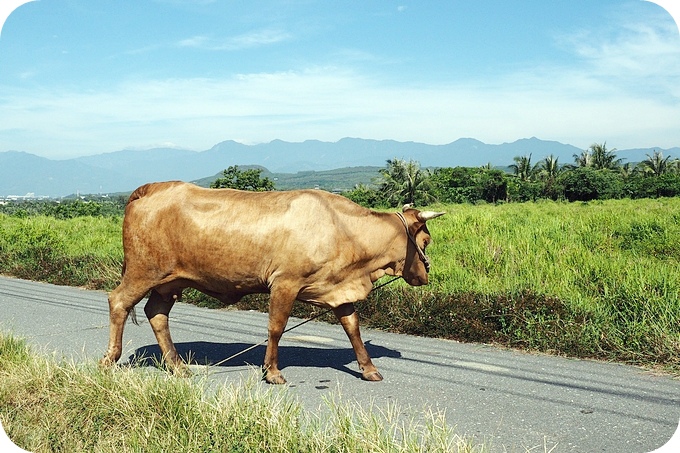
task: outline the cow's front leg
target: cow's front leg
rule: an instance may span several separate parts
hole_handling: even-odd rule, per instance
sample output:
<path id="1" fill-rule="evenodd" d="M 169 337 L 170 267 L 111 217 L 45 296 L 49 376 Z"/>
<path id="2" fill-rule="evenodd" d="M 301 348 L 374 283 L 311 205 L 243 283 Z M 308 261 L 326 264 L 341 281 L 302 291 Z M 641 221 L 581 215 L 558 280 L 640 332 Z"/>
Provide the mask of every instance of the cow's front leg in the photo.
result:
<path id="1" fill-rule="evenodd" d="M 284 288 L 276 287 L 271 290 L 269 311 L 268 340 L 263 367 L 265 381 L 272 384 L 285 384 L 286 382 L 278 367 L 278 344 L 287 324 L 297 293 Z"/>
<path id="2" fill-rule="evenodd" d="M 356 355 L 360 370 L 362 371 L 362 379 L 369 381 L 380 381 L 384 379 L 372 362 L 370 357 L 360 336 L 359 321 L 358 316 L 355 310 L 353 303 L 347 303 L 333 309 L 334 314 L 343 327 L 351 343 Z"/>

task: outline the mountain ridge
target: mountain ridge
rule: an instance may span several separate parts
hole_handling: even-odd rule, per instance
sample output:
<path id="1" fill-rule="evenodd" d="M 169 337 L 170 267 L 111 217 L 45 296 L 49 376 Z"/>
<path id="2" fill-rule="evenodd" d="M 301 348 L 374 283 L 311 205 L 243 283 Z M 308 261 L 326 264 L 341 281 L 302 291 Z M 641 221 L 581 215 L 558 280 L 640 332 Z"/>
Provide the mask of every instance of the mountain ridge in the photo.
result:
<path id="1" fill-rule="evenodd" d="M 225 140 L 204 151 L 197 151 L 175 148 L 153 148 L 145 150 L 123 150 L 62 160 L 53 160 L 20 151 L 0 152 L 0 196 L 21 195 L 29 192 L 55 197 L 76 193 L 108 193 L 130 191 L 146 182 L 176 179 L 190 181 L 214 175 L 232 165 L 255 165 L 264 167 L 271 173 L 319 172 L 350 167 L 384 167 L 386 160 L 394 158 L 417 160 L 423 167 L 475 167 L 490 163 L 495 166 L 511 165 L 515 156 L 532 155 L 532 161 L 537 162 L 549 155 L 558 156 L 560 163 L 572 163 L 574 154 L 580 154 L 583 150 L 571 145 L 532 137 L 501 144 L 487 144 L 473 138 L 461 138 L 448 144 L 434 145 L 410 141 L 380 140 L 347 137 L 335 142 L 308 140 L 301 142 L 288 142 L 279 140 L 253 145 L 247 145 L 231 140 Z M 617 151 L 617 155 L 629 162 L 639 162 L 656 149 L 674 157 L 680 157 L 680 146 L 671 149 L 653 148 L 640 148 Z"/>

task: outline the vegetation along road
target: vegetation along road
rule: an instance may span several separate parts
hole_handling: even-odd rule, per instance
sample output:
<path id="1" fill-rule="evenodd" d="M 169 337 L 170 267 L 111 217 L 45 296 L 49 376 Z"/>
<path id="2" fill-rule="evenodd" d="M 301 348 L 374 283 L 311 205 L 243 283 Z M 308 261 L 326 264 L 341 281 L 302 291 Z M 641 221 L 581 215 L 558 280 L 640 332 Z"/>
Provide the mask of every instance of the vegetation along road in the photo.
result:
<path id="1" fill-rule="evenodd" d="M 464 344 L 448 340 L 421 338 L 365 329 L 363 337 L 376 364 L 386 378 L 382 383 L 362 382 L 354 361 L 353 351 L 340 327 L 312 321 L 284 335 L 280 350 L 281 364 L 290 385 L 275 390 L 292 394 L 308 410 L 323 410 L 325 398 L 356 400 L 366 407 L 383 408 L 394 402 L 407 412 L 417 412 L 429 407 L 436 411 L 445 411 L 447 421 L 462 435 L 472 436 L 493 451 L 524 451 L 535 447 L 540 451 L 613 451 L 646 452 L 662 446 L 677 428 L 680 417 L 680 381 L 670 376 L 654 374 L 632 366 L 525 353 L 478 344 Z M 0 277 L 0 330 L 23 338 L 43 352 L 56 351 L 57 357 L 73 358 L 79 362 L 93 362 L 103 354 L 107 342 L 108 314 L 106 293 Z M 225 382 L 235 383 L 253 374 L 252 364 L 262 363 L 264 345 L 219 366 L 205 367 L 265 339 L 267 319 L 263 313 L 234 310 L 214 310 L 179 302 L 173 311 L 171 321 L 176 344 L 183 355 L 193 357 L 193 375 L 206 375 L 214 389 Z M 138 327 L 128 323 L 125 333 L 123 361 L 147 370 L 152 361 L 135 359 L 138 355 L 153 356 L 159 353 L 152 331 L 145 321 Z"/>

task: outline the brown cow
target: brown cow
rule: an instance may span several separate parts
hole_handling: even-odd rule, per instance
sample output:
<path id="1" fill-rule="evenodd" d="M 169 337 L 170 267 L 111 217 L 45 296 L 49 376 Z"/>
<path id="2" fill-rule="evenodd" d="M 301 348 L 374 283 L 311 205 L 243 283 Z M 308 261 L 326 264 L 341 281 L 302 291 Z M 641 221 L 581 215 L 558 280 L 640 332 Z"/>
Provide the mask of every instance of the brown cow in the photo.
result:
<path id="1" fill-rule="evenodd" d="M 108 349 L 101 363 L 109 366 L 121 357 L 124 322 L 133 308 L 150 291 L 144 310 L 156 337 L 165 361 L 172 370 L 184 366 L 169 335 L 168 313 L 185 288 L 192 287 L 226 303 L 234 303 L 248 293 L 270 293 L 268 340 L 264 361 L 265 378 L 268 383 L 286 383 L 278 367 L 278 344 L 295 299 L 331 308 L 350 339 L 364 380 L 379 381 L 382 377 L 372 362 L 360 337 L 358 318 L 352 303 L 367 298 L 374 281 L 386 274 L 400 276 L 412 286 L 428 284 L 427 259 L 423 251 L 431 240 L 425 221 L 444 213 L 423 212 L 405 207 L 403 213 L 377 213 L 362 207 L 343 197 L 318 190 L 275 192 L 246 192 L 228 189 L 206 189 L 182 182 L 145 184 L 133 192 L 126 207 L 123 228 L 124 265 L 122 282 L 109 294 L 110 330 Z"/>

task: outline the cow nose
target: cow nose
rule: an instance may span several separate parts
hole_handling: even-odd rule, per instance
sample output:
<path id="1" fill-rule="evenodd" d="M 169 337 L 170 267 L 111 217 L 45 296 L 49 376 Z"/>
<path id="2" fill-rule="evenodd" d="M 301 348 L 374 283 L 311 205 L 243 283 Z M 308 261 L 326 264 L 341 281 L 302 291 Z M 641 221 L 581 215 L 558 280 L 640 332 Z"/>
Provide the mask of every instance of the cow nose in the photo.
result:
<path id="1" fill-rule="evenodd" d="M 420 286 L 427 285 L 428 283 L 428 277 L 426 273 L 425 275 L 421 276 L 422 275 L 417 275 L 412 279 L 411 280 L 410 284 L 413 286 Z"/>

